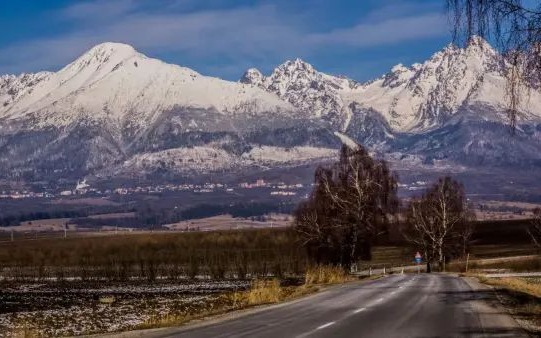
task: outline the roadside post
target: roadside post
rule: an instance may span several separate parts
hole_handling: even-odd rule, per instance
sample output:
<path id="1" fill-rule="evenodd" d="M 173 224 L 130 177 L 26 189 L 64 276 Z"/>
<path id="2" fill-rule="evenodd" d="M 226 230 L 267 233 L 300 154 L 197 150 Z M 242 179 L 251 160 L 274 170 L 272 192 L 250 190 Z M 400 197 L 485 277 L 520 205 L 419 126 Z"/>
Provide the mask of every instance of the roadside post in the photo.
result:
<path id="1" fill-rule="evenodd" d="M 418 269 L 417 269 L 419 274 L 420 272 L 420 265 L 422 261 L 422 255 L 418 251 L 415 255 L 415 262 L 417 263 Z"/>

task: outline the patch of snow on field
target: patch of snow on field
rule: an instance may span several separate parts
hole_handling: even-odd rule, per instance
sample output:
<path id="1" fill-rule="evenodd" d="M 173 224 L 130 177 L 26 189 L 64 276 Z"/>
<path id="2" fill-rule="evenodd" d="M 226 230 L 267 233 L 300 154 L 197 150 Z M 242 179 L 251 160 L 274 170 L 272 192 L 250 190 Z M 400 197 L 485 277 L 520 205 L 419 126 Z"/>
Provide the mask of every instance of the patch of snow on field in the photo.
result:
<path id="1" fill-rule="evenodd" d="M 243 290 L 248 287 L 248 281 L 215 281 L 210 280 L 196 282 L 180 281 L 173 283 L 115 283 L 102 287 L 98 284 L 74 282 L 67 284 L 50 283 L 46 284 L 13 284 L 2 286 L 0 293 L 0 337 L 18 336 L 25 331 L 40 336 L 65 336 L 133 330 L 142 325 L 165 318 L 181 318 L 188 314 L 205 312 L 217 307 L 230 305 L 222 296 L 223 292 Z M 101 301 L 104 298 L 113 299 L 109 305 Z"/>

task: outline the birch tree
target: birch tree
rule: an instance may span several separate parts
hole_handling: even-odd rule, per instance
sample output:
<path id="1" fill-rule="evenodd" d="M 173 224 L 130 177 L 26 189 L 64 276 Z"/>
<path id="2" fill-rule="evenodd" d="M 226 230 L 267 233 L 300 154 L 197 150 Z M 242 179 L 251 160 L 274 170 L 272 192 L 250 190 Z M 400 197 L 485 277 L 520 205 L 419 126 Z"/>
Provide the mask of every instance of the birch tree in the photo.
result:
<path id="1" fill-rule="evenodd" d="M 449 177 L 442 178 L 422 196 L 411 200 L 407 209 L 404 236 L 419 249 L 423 251 L 428 264 L 435 261 L 442 270 L 446 258 L 466 253 L 467 248 L 472 232 L 471 226 L 473 215 L 469 210 L 466 201 L 463 185 Z"/>
<path id="2" fill-rule="evenodd" d="M 372 158 L 366 150 L 361 146 L 352 149 L 344 145 L 341 150 L 339 161 L 328 167 L 320 167 L 316 169 L 314 188 L 308 200 L 300 205 L 296 211 L 295 228 L 302 237 L 311 257 L 319 263 L 328 263 L 347 267 L 360 258 L 369 259 L 372 244 L 377 237 L 385 232 L 398 205 L 396 176 L 389 169 L 385 161 Z"/>

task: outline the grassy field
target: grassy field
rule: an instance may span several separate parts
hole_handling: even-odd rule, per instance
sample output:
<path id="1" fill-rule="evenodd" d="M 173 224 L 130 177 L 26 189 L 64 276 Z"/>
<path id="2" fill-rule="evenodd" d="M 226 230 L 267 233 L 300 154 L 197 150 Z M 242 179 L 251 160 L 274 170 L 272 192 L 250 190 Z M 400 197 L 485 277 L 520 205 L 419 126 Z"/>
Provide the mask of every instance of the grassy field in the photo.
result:
<path id="1" fill-rule="evenodd" d="M 275 227 L 282 228 L 291 226 L 293 219 L 292 215 L 282 214 L 270 214 L 259 220 L 255 219 L 240 217 L 233 217 L 230 215 L 222 215 L 197 219 L 182 221 L 175 223 L 163 225 L 165 227 L 174 230 L 184 230 L 184 231 L 196 229 L 200 231 L 225 230 L 231 230 L 257 228 L 268 228 Z"/>

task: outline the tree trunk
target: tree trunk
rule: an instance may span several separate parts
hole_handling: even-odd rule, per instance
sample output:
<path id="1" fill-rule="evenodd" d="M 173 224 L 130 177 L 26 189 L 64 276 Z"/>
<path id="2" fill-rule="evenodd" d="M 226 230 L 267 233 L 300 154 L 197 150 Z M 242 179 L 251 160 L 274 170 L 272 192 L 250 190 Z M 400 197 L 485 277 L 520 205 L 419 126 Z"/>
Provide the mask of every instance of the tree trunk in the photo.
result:
<path id="1" fill-rule="evenodd" d="M 356 227 L 353 230 L 351 247 L 350 254 L 350 258 L 349 265 L 353 264 L 354 263 L 356 259 L 356 255 L 358 240 L 358 231 Z"/>
<path id="2" fill-rule="evenodd" d="M 441 245 L 439 245 L 438 250 L 438 264 L 440 271 L 443 271 L 444 258 L 443 249 Z"/>

